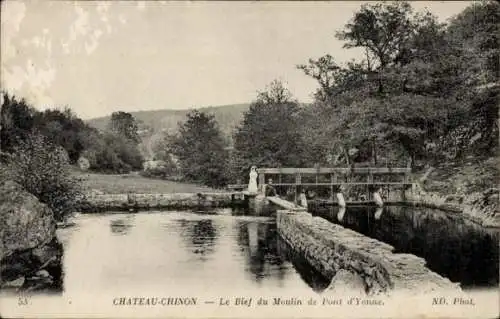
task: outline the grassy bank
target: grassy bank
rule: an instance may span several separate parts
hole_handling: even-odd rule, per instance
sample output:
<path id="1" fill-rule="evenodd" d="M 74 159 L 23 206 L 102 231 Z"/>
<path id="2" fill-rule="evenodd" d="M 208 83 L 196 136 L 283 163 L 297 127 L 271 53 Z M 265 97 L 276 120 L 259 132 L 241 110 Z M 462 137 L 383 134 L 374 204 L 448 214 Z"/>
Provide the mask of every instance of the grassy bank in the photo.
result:
<path id="1" fill-rule="evenodd" d="M 107 194 L 125 194 L 130 193 L 153 194 L 180 193 L 218 192 L 222 192 L 222 190 L 216 190 L 208 187 L 186 183 L 175 182 L 163 180 L 146 178 L 134 173 L 129 174 L 113 175 L 91 173 L 74 171 L 74 175 L 82 180 L 82 187 L 84 192 L 101 192 Z"/>

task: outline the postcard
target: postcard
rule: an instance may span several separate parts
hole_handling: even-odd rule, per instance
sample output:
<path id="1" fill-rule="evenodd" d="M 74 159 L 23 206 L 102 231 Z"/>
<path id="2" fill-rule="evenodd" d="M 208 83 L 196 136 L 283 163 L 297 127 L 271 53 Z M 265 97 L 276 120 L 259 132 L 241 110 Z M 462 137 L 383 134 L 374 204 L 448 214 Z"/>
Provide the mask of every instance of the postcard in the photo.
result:
<path id="1" fill-rule="evenodd" d="M 5 1 L 1 4 L 0 217 L 0 316 L 7 318 L 497 318 L 500 312 L 499 297 L 499 92 L 499 3 L 492 1 L 409 2 L 347 1 L 213 1 Z"/>

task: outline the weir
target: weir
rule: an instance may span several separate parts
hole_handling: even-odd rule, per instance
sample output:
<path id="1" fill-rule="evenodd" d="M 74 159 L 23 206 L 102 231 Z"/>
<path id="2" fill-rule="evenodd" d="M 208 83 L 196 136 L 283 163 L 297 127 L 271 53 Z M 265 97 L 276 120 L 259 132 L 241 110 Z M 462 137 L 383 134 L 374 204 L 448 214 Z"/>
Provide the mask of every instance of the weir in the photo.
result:
<path id="1" fill-rule="evenodd" d="M 264 207 L 279 207 L 276 214 L 278 232 L 293 250 L 306 259 L 313 268 L 326 278 L 332 279 L 333 290 L 336 282 L 345 280 L 346 276 L 361 284 L 361 289 L 369 295 L 399 293 L 422 294 L 449 291 L 460 292 L 459 284 L 454 283 L 427 268 L 425 259 L 407 253 L 396 253 L 393 246 L 369 237 L 320 217 L 315 217 L 308 213 L 308 203 L 303 198 L 297 202 L 298 191 L 304 197 L 304 187 L 312 187 L 316 190 L 327 187 L 329 199 L 322 202 L 341 206 L 339 214 L 344 215 L 347 204 L 372 204 L 381 208 L 384 204 L 382 188 L 387 191 L 393 186 L 402 187 L 398 201 L 404 199 L 405 192 L 413 186 L 409 179 L 410 168 L 370 168 L 258 168 L 258 193 L 243 192 L 253 213 L 261 215 Z M 345 192 L 354 186 L 363 188 L 368 192 L 362 200 L 352 197 L 352 193 Z M 288 196 L 275 196 L 274 190 L 284 186 L 294 190 L 293 199 Z M 283 181 L 282 176 L 287 174 L 295 176 L 295 182 Z M 275 184 L 271 179 L 267 183 L 265 178 L 270 175 L 278 175 L 278 180 Z M 302 177 L 308 174 L 315 178 L 314 182 L 305 181 Z M 385 195 L 385 201 L 396 202 L 393 197 Z M 272 187 L 274 195 L 268 196 L 267 187 Z M 329 181 L 320 181 L 320 175 L 326 175 Z M 359 175 L 365 175 L 366 181 L 359 181 Z M 231 185 L 231 189 L 236 190 L 239 185 Z M 394 182 L 395 178 L 402 179 Z"/>
<path id="2" fill-rule="evenodd" d="M 355 205 L 372 203 L 378 206 L 402 202 L 405 198 L 406 191 L 414 186 L 410 179 L 411 167 L 398 168 L 386 167 L 369 167 L 327 168 L 323 167 L 305 168 L 298 168 L 282 167 L 280 168 L 257 168 L 258 178 L 258 192 L 252 194 L 247 191 L 247 185 L 239 184 L 228 185 L 228 189 L 232 191 L 239 191 L 246 197 L 259 194 L 265 195 L 267 187 L 271 186 L 277 191 L 278 195 L 286 197 L 288 201 L 298 202 L 299 193 L 313 193 L 322 204 L 344 206 L 353 204 Z M 281 202 L 275 201 L 277 205 L 286 209 L 290 208 Z"/>

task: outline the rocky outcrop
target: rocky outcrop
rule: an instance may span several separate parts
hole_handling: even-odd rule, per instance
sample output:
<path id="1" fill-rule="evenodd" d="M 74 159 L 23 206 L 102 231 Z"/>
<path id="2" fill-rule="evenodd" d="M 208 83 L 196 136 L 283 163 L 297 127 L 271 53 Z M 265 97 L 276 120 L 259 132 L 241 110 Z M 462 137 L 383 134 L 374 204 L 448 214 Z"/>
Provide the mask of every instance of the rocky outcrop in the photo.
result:
<path id="1" fill-rule="evenodd" d="M 439 209 L 452 212 L 461 213 L 467 218 L 485 227 L 500 227 L 500 215 L 498 211 L 499 207 L 499 188 L 490 188 L 483 191 L 474 192 L 467 194 L 457 194 L 443 195 L 437 192 L 426 191 L 421 187 L 419 183 L 415 183 L 413 187 L 405 192 L 405 196 L 406 202 L 415 206 L 419 206 Z"/>
<path id="2" fill-rule="evenodd" d="M 61 286 L 61 273 L 62 245 L 56 240 L 56 223 L 51 210 L 34 196 L 25 191 L 19 184 L 11 181 L 0 182 L 0 235 L 1 239 L 0 254 L 0 289 L 12 288 L 25 290 L 36 290 L 52 288 L 57 288 Z"/>
<path id="3" fill-rule="evenodd" d="M 327 278 L 333 278 L 330 289 L 339 289 L 340 285 L 347 283 L 348 289 L 355 290 L 362 290 L 370 295 L 374 294 L 400 292 L 414 294 L 422 294 L 448 290 L 459 291 L 458 285 L 442 277 L 425 267 L 425 260 L 414 255 L 394 253 L 394 247 L 318 217 L 313 217 L 309 213 L 299 212 L 278 211 L 277 218 L 278 231 L 291 247 L 303 256 L 318 271 Z"/>

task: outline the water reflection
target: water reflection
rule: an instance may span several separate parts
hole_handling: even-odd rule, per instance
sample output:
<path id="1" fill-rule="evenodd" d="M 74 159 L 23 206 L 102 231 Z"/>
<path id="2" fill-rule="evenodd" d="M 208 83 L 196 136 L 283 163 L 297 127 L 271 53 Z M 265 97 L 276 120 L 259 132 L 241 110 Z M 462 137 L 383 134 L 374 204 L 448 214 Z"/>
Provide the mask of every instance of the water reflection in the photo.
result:
<path id="1" fill-rule="evenodd" d="M 348 207 L 346 212 L 341 212 L 338 207 L 316 208 L 313 214 L 321 216 L 332 222 L 340 224 L 364 234 L 390 244 L 395 247 L 395 252 L 411 253 L 426 259 L 429 268 L 455 282 L 460 282 L 463 288 L 473 288 L 497 286 L 499 282 L 499 253 L 498 246 L 499 236 L 498 232 L 486 230 L 475 224 L 456 215 L 448 214 L 437 210 L 406 207 L 386 206 L 381 209 L 373 207 Z M 341 214 L 343 218 L 338 218 Z"/>
<path id="2" fill-rule="evenodd" d="M 256 281 L 260 281 L 263 277 L 275 276 L 280 282 L 284 277 L 284 272 L 281 266 L 284 262 L 285 258 L 278 254 L 278 250 L 276 245 L 277 237 L 277 233 L 276 224 L 257 222 L 259 221 L 242 221 L 237 224 L 238 230 L 238 244 L 245 257 L 246 265 L 246 269 L 252 274 Z"/>
<path id="3" fill-rule="evenodd" d="M 120 235 L 127 235 L 130 231 L 132 228 L 134 224 L 134 216 L 136 215 L 130 214 L 123 217 L 118 217 L 114 219 L 110 220 L 110 229 L 113 234 Z"/>
<path id="4" fill-rule="evenodd" d="M 173 293 L 199 291 L 205 292 L 258 294 L 272 292 L 283 293 L 291 291 L 307 293 L 329 283 L 316 276 L 311 267 L 280 244 L 275 219 L 263 217 L 243 216 L 233 211 L 217 210 L 215 214 L 171 211 L 128 214 L 117 213 L 97 215 L 83 215 L 75 219 L 77 226 L 65 229 L 64 290 L 69 295 L 85 292 L 119 294 L 125 291 L 138 294 L 146 292 Z"/>
<path id="5" fill-rule="evenodd" d="M 346 211 L 346 207 L 342 207 L 344 206 L 340 207 L 338 213 L 337 212 L 337 217 L 338 221 L 342 221 L 344 217 Z"/>
<path id="6" fill-rule="evenodd" d="M 294 248 L 290 247 L 286 241 L 279 236 L 277 240 L 277 245 L 279 254 L 283 256 L 288 260 L 290 260 L 302 279 L 316 292 L 321 292 L 329 286 L 331 279 L 326 278 L 320 273 L 313 268 L 311 266 L 307 260 L 293 249 Z"/>
<path id="7" fill-rule="evenodd" d="M 207 255 L 212 254 L 215 248 L 218 235 L 216 228 L 211 219 L 202 219 L 200 220 L 180 220 L 179 223 L 181 230 L 181 235 L 186 242 L 185 247 L 194 254 L 199 255 L 200 260 L 207 260 Z"/>
<path id="8" fill-rule="evenodd" d="M 282 285 L 286 278 L 288 271 L 287 263 L 291 263 L 303 281 L 315 291 L 320 291 L 328 286 L 329 280 L 325 278 L 311 267 L 308 262 L 290 248 L 286 242 L 279 236 L 275 222 L 264 223 L 255 221 L 243 222 L 238 224 L 239 231 L 238 240 L 238 246 L 242 248 L 241 251 L 245 257 L 246 263 L 246 270 L 252 274 L 253 279 L 259 282 L 268 277 L 273 277 L 278 281 L 278 285 Z"/>

